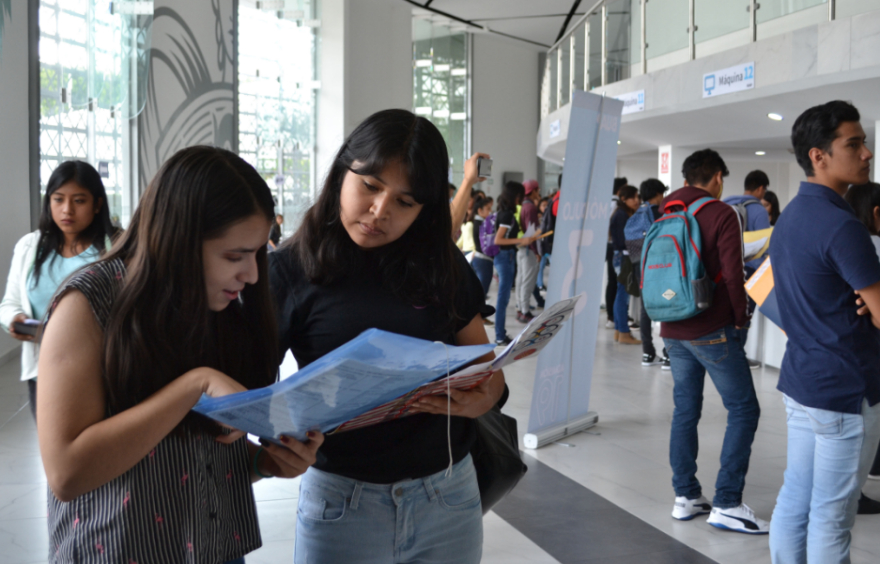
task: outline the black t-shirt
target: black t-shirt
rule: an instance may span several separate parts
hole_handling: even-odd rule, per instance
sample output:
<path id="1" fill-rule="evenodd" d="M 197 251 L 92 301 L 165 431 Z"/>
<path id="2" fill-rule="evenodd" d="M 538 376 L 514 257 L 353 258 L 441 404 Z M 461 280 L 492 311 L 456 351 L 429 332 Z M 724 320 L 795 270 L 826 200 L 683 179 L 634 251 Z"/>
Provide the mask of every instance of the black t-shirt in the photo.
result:
<path id="1" fill-rule="evenodd" d="M 301 368 L 349 341 L 367 329 L 374 328 L 423 339 L 454 344 L 455 333 L 465 327 L 479 312 L 484 300 L 481 284 L 461 253 L 454 253 L 462 279 L 455 297 L 456 310 L 461 318 L 452 329 L 445 330 L 445 314 L 436 306 L 416 307 L 403 301 L 384 288 L 373 257 L 365 252 L 363 264 L 356 274 L 326 286 L 313 285 L 304 274 L 298 258 L 291 248 L 269 254 L 269 282 L 276 302 L 281 352 L 290 349 Z M 443 470 L 449 463 L 446 416 L 420 414 L 334 435 L 327 435 L 315 465 L 318 469 L 358 480 L 376 483 L 391 483 L 406 479 L 423 477 Z M 453 461 L 458 462 L 467 455 L 475 439 L 475 427 L 472 419 L 452 416 L 451 433 Z"/>
<path id="2" fill-rule="evenodd" d="M 504 238 L 511 239 L 518 238 L 520 230 L 518 222 L 516 219 L 514 211 L 502 210 L 497 212 L 495 224 L 496 232 L 502 227 L 508 227 L 508 231 L 505 233 Z M 503 250 L 517 250 L 517 245 L 502 245 L 499 247 Z"/>
<path id="3" fill-rule="evenodd" d="M 282 235 L 281 228 L 277 223 L 273 223 L 270 232 L 269 240 L 276 246 L 280 243 L 281 235 Z"/>
<path id="4" fill-rule="evenodd" d="M 473 230 L 473 237 L 475 246 L 475 250 L 480 253 L 483 253 L 482 244 L 480 240 L 480 229 L 483 223 L 484 219 L 479 215 L 475 215 L 472 222 Z"/>

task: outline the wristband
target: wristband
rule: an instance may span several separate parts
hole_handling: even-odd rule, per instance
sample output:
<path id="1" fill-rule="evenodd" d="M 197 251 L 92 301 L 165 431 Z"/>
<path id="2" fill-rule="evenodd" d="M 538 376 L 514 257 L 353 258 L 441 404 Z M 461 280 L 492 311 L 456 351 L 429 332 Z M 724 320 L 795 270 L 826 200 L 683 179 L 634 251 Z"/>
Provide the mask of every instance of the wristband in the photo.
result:
<path id="1" fill-rule="evenodd" d="M 258 460 L 260 455 L 265 449 L 261 446 L 256 452 L 253 458 L 253 462 L 252 464 L 254 472 L 258 477 L 263 478 L 270 478 L 274 476 L 270 475 L 266 475 L 261 472 L 258 467 Z"/>

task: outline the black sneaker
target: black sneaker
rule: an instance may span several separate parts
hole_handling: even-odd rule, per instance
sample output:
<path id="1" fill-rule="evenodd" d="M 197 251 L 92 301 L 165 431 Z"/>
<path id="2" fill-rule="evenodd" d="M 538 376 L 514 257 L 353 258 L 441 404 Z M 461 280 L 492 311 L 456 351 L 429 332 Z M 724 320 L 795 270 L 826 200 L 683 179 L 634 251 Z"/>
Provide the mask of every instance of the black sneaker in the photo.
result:
<path id="1" fill-rule="evenodd" d="M 663 360 L 662 358 L 658 358 L 655 354 L 643 354 L 642 359 L 642 363 L 641 361 L 642 366 L 650 366 L 655 365 L 662 364 Z"/>
<path id="2" fill-rule="evenodd" d="M 668 357 L 664 357 L 663 359 L 662 357 L 662 362 L 661 369 L 664 370 L 671 370 L 671 365 L 670 360 Z"/>
<path id="3" fill-rule="evenodd" d="M 504 338 L 500 340 L 496 340 L 495 343 L 497 347 L 505 347 L 510 344 L 512 340 L 509 336 L 505 336 Z"/>
<path id="4" fill-rule="evenodd" d="M 761 362 L 754 360 L 750 359 L 747 359 L 748 364 L 750 370 L 755 370 L 761 368 L 762 364 Z"/>

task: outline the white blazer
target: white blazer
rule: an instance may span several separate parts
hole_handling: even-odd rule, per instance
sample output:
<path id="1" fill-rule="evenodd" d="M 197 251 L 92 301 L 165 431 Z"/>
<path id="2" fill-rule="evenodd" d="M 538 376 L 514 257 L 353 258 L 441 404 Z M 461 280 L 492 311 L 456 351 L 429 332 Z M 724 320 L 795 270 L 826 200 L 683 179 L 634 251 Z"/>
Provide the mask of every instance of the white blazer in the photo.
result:
<path id="1" fill-rule="evenodd" d="M 0 325 L 8 332 L 15 316 L 24 313 L 29 319 L 34 315 L 28 298 L 27 285 L 27 279 L 34 265 L 40 233 L 39 229 L 22 237 L 15 246 L 5 292 L 0 307 Z M 22 342 L 21 367 L 21 380 L 28 380 L 36 377 L 39 351 L 39 345 L 33 342 Z"/>

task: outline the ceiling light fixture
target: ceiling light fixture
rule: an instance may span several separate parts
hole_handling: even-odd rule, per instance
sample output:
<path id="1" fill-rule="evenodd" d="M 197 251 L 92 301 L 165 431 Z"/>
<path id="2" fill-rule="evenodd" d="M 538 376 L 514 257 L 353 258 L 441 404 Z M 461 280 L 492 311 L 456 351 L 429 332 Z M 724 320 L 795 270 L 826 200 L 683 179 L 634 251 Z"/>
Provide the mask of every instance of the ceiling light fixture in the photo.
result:
<path id="1" fill-rule="evenodd" d="M 416 107 L 415 109 L 415 113 L 416 115 L 425 116 L 431 116 L 432 114 L 432 108 L 428 107 Z"/>
<path id="2" fill-rule="evenodd" d="M 421 59 L 415 61 L 415 66 L 418 68 L 432 67 L 432 60 L 430 59 Z"/>
<path id="3" fill-rule="evenodd" d="M 448 72 L 451 68 L 449 64 L 439 64 L 434 66 L 434 71 L 437 72 Z"/>
<path id="4" fill-rule="evenodd" d="M 762 156 L 766 155 L 766 152 L 764 151 L 757 151 L 756 150 L 755 155 Z"/>
<path id="5" fill-rule="evenodd" d="M 783 120 L 783 116 L 781 114 L 775 113 L 768 113 L 767 116 L 770 119 L 776 121 L 781 121 Z"/>
<path id="6" fill-rule="evenodd" d="M 458 68 L 456 69 L 452 69 L 451 71 L 451 75 L 454 76 L 466 76 L 467 74 L 467 69 L 465 68 Z"/>
<path id="7" fill-rule="evenodd" d="M 617 142 L 618 145 L 621 145 L 621 141 L 619 139 Z"/>

